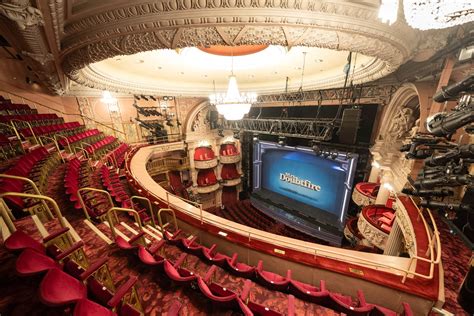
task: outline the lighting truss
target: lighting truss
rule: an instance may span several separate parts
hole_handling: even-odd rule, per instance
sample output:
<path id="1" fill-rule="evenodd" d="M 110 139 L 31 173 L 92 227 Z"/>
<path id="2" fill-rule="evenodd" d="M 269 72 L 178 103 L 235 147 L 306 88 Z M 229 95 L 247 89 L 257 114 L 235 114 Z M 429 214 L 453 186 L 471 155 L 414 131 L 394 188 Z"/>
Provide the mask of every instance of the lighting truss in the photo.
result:
<path id="1" fill-rule="evenodd" d="M 398 86 L 394 85 L 387 85 L 385 86 L 356 86 L 349 88 L 339 88 L 318 90 L 289 92 L 287 93 L 267 95 L 260 95 L 257 99 L 256 106 L 275 103 L 284 103 L 288 105 L 299 105 L 299 103 L 308 103 L 312 105 L 339 104 L 353 104 L 357 99 L 359 103 L 375 103 L 384 104 L 388 102 L 392 94 L 397 90 Z"/>
<path id="2" fill-rule="evenodd" d="M 275 135 L 289 137 L 310 139 L 322 141 L 328 141 L 332 139 L 333 131 L 340 127 L 341 121 L 332 119 L 320 119 L 316 120 L 312 119 L 275 119 L 267 118 L 263 119 L 251 118 L 246 118 L 236 121 L 230 121 L 224 120 L 223 125 L 223 129 L 240 130 L 260 134 Z"/>

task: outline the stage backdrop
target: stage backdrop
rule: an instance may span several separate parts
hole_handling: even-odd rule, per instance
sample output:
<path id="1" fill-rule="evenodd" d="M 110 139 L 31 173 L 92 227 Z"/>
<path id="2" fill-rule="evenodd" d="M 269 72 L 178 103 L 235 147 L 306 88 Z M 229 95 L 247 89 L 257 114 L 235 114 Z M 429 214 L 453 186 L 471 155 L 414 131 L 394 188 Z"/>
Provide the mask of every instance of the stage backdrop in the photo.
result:
<path id="1" fill-rule="evenodd" d="M 264 189 L 300 202 L 317 209 L 331 214 L 341 223 L 347 210 L 352 186 L 353 174 L 355 170 L 356 156 L 348 158 L 341 154 L 335 159 L 324 158 L 315 154 L 311 149 L 303 147 L 282 147 L 272 143 L 260 142 L 254 146 L 254 191 Z M 318 218 L 317 212 L 304 212 L 309 216 Z M 291 204 L 286 207 L 292 208 Z"/>
<path id="2" fill-rule="evenodd" d="M 278 193 L 328 212 L 339 216 L 345 188 L 344 183 L 346 176 L 346 171 L 342 169 L 339 162 L 318 157 L 309 153 L 278 150 L 268 150 L 262 156 L 262 188 Z"/>

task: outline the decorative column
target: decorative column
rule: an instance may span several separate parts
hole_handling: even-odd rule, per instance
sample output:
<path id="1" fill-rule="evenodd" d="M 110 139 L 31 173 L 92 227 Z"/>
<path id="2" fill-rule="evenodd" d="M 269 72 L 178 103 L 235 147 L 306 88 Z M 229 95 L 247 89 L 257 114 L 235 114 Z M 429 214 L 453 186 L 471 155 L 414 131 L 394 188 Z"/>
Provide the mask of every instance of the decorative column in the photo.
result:
<path id="1" fill-rule="evenodd" d="M 398 220 L 394 220 L 385 248 L 383 253 L 384 255 L 397 256 L 399 255 L 402 249 L 402 245 L 403 237 L 402 231 L 397 221 Z"/>
<path id="2" fill-rule="evenodd" d="M 382 179 L 378 194 L 375 203 L 375 205 L 385 205 L 389 198 L 391 193 L 390 188 L 385 185 L 386 184 L 390 184 L 391 179 L 393 178 L 389 175 L 385 174 Z"/>
<path id="3" fill-rule="evenodd" d="M 381 172 L 380 166 L 374 165 L 372 165 L 372 167 L 368 180 L 368 182 L 372 183 L 376 183 L 378 182 L 378 178 Z"/>

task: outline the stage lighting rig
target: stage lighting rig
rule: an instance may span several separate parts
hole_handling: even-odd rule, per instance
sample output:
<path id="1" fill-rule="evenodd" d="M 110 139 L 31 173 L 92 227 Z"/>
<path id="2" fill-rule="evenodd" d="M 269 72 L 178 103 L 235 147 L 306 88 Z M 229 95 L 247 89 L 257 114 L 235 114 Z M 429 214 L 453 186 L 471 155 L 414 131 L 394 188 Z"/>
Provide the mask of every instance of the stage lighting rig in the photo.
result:
<path id="1" fill-rule="evenodd" d="M 445 166 L 448 162 L 453 161 L 458 161 L 461 159 L 474 159 L 474 144 L 467 144 L 469 145 L 464 145 L 456 147 L 450 150 L 443 154 L 435 156 L 434 155 L 426 159 L 425 160 L 425 166 Z"/>
<path id="2" fill-rule="evenodd" d="M 442 87 L 440 91 L 436 92 L 432 99 L 436 102 L 441 103 L 447 101 L 451 101 L 457 99 L 460 93 L 465 92 L 469 93 L 474 91 L 474 74 L 471 74 L 470 76 L 463 80 L 457 83 L 444 87 Z"/>
<path id="3" fill-rule="evenodd" d="M 471 204 L 463 203 L 448 203 L 437 201 L 428 200 L 425 200 L 421 201 L 421 206 L 436 209 L 440 209 L 442 208 L 458 212 L 458 211 L 462 211 L 470 213 L 474 213 L 474 207 L 472 203 Z"/>
<path id="4" fill-rule="evenodd" d="M 286 144 L 286 137 L 283 136 L 279 136 L 278 139 L 278 144 L 281 146 L 285 146 Z"/>
<path id="5" fill-rule="evenodd" d="M 338 157 L 338 153 L 336 152 L 331 152 L 330 155 L 332 159 L 336 159 Z"/>
<path id="6" fill-rule="evenodd" d="M 399 151 L 408 153 L 404 156 L 408 159 L 423 159 L 427 158 L 433 154 L 435 150 L 444 152 L 450 149 L 455 147 L 456 144 L 448 143 L 445 138 L 439 137 L 434 137 L 430 135 L 424 134 L 418 134 L 411 139 L 411 143 L 402 145 Z"/>
<path id="7" fill-rule="evenodd" d="M 253 135 L 253 142 L 255 142 L 259 141 L 259 135 L 255 133 Z"/>
<path id="8" fill-rule="evenodd" d="M 446 189 L 428 190 L 420 189 L 404 188 L 403 190 L 402 188 L 402 193 L 409 195 L 417 196 L 422 197 L 445 197 L 454 195 L 454 191 Z"/>
<path id="9" fill-rule="evenodd" d="M 436 136 L 440 136 L 449 137 L 458 129 L 474 122 L 474 99 L 469 95 L 464 95 L 460 100 L 458 104 L 452 111 L 448 113 L 444 112 L 437 113 L 427 119 L 426 124 L 427 130 L 432 134 Z M 472 130 L 472 126 L 469 126 L 468 130 Z"/>
<path id="10" fill-rule="evenodd" d="M 440 177 L 436 178 L 422 179 L 418 179 L 413 182 L 413 186 L 418 189 L 432 189 L 438 187 L 450 186 L 450 187 L 467 185 L 471 186 L 474 185 L 474 176 L 467 174 L 463 175 L 447 175 Z"/>

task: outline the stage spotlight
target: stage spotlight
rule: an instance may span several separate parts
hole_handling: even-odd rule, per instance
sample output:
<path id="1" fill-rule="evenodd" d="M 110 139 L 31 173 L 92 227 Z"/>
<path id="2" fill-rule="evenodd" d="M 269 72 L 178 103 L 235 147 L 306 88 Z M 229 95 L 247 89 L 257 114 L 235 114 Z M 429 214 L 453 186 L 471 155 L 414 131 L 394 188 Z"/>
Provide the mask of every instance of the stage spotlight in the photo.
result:
<path id="1" fill-rule="evenodd" d="M 285 146 L 286 144 L 286 137 L 280 136 L 278 138 L 278 144 L 281 146 Z"/>
<path id="2" fill-rule="evenodd" d="M 330 151 L 323 151 L 322 154 L 323 157 L 326 158 L 328 157 L 330 153 L 328 152 Z"/>
<path id="3" fill-rule="evenodd" d="M 258 135 L 259 136 L 258 134 L 253 134 L 253 141 L 255 142 L 259 141 Z"/>
<path id="4" fill-rule="evenodd" d="M 336 152 L 331 152 L 331 157 L 332 159 L 336 159 L 338 157 L 338 153 Z"/>
<path id="5" fill-rule="evenodd" d="M 154 100 L 152 101 L 157 101 L 157 100 L 154 96 L 150 96 L 150 99 Z"/>
<path id="6" fill-rule="evenodd" d="M 315 144 L 315 145 L 312 146 L 312 149 L 316 155 L 320 155 L 321 151 L 320 147 L 319 146 Z"/>

